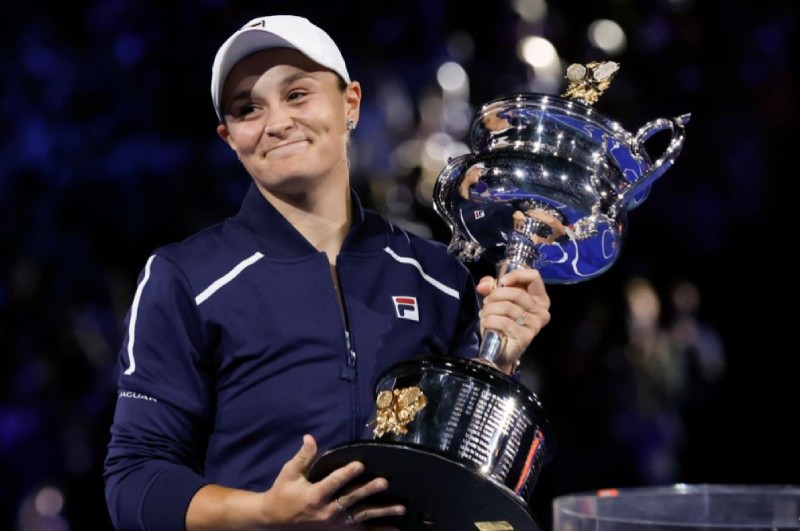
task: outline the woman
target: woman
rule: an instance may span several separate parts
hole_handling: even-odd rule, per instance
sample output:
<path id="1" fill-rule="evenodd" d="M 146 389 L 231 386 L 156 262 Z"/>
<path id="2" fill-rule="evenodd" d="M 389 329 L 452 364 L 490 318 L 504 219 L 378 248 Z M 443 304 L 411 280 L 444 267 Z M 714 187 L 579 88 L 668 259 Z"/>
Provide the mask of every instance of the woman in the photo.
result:
<path id="1" fill-rule="evenodd" d="M 352 81 L 337 46 L 324 31 L 299 16 L 272 16 L 255 19 L 233 34 L 219 49 L 212 70 L 212 100 L 220 121 L 216 132 L 234 151 L 253 181 L 238 214 L 183 241 L 157 249 L 145 264 L 126 323 L 128 332 L 121 350 L 118 403 L 105 468 L 107 503 L 117 529 L 337 529 L 344 526 L 377 527 L 381 517 L 403 514 L 404 506 L 370 504 L 370 496 L 388 489 L 384 477 L 358 482 L 364 464 L 352 462 L 314 484 L 305 477 L 319 450 L 363 437 L 374 403 L 373 388 L 380 373 L 395 363 L 423 354 L 475 357 L 482 329 L 501 331 L 506 339 L 497 366 L 509 373 L 536 334 L 549 320 L 549 299 L 537 271 L 517 270 L 496 282 L 488 276 L 475 286 L 466 267 L 446 252 L 446 246 L 403 231 L 376 213 L 363 209 L 350 187 L 347 152 L 350 133 L 358 124 L 361 93 L 359 82 Z"/>

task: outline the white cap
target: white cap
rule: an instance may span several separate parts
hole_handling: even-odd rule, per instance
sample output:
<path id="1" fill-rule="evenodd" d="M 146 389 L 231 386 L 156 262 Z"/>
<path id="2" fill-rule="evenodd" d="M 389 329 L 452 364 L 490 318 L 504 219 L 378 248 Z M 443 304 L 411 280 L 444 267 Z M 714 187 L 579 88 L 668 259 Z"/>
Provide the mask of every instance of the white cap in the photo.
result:
<path id="1" fill-rule="evenodd" d="M 345 82 L 349 84 L 350 78 L 344 60 L 338 47 L 328 34 L 305 18 L 291 15 L 275 15 L 253 19 L 229 37 L 218 50 L 212 67 L 211 90 L 212 99 L 218 118 L 222 120 L 221 99 L 223 86 L 230 71 L 237 62 L 249 54 L 264 49 L 279 47 L 286 47 L 295 49 L 320 65 L 330 69 L 342 77 Z"/>

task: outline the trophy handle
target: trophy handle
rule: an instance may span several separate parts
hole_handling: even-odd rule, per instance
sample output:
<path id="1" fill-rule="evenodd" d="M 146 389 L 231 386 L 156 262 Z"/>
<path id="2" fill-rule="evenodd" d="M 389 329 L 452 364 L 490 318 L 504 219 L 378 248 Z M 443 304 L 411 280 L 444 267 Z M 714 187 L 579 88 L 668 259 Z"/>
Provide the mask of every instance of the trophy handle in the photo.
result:
<path id="1" fill-rule="evenodd" d="M 642 195 L 637 193 L 648 188 L 653 182 L 664 174 L 671 166 L 681 151 L 684 141 L 685 131 L 684 126 L 691 120 L 688 113 L 672 119 L 661 118 L 650 121 L 639 129 L 633 139 L 633 147 L 635 151 L 641 151 L 646 141 L 656 134 L 667 129 L 671 130 L 671 139 L 662 156 L 650 166 L 650 170 L 642 175 L 617 198 L 617 206 L 623 210 L 631 210 L 642 203 L 647 194 Z"/>
<path id="2" fill-rule="evenodd" d="M 435 211 L 448 226 L 451 234 L 451 240 L 448 246 L 448 252 L 455 254 L 463 261 L 476 261 L 482 256 L 484 249 L 480 244 L 464 236 L 452 211 L 451 199 L 457 192 L 457 186 L 462 180 L 463 174 L 473 156 L 471 153 L 466 153 L 449 159 L 447 164 L 440 173 L 434 184 L 433 195 L 433 206 Z"/>

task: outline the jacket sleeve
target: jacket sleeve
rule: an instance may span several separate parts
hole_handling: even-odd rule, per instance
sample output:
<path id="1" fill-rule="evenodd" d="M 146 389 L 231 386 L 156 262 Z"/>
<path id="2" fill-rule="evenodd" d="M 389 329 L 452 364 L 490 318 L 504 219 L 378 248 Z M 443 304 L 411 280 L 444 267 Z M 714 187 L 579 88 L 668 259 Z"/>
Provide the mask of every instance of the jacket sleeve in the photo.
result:
<path id="1" fill-rule="evenodd" d="M 212 415 L 212 371 L 205 346 L 206 342 L 192 291 L 186 278 L 171 261 L 153 254 L 140 275 L 136 293 L 125 322 L 127 330 L 119 356 L 120 370 L 117 403 L 104 468 L 105 489 L 108 511 L 117 530 L 184 530 L 186 512 L 191 498 L 207 482 L 202 476 L 202 463 Z"/>

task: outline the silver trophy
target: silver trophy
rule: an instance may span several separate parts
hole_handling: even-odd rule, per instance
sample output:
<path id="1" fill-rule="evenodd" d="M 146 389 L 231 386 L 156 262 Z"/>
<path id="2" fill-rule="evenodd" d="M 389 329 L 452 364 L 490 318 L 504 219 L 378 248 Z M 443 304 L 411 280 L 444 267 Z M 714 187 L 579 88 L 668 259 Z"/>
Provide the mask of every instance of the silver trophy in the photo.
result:
<path id="1" fill-rule="evenodd" d="M 450 160 L 437 179 L 434 189 L 434 208 L 453 232 L 449 250 L 465 262 L 485 258 L 496 266 L 497 277 L 518 268 L 537 268 L 547 283 L 564 284 L 585 281 L 605 272 L 618 258 L 627 228 L 627 212 L 644 202 L 654 181 L 669 169 L 681 151 L 689 115 L 651 120 L 633 134 L 592 108 L 619 68 L 614 62 L 570 66 L 566 73 L 570 85 L 562 96 L 522 93 L 489 101 L 476 113 L 471 126 L 471 152 Z M 377 382 L 373 440 L 353 442 L 328 451 L 313 465 L 311 477 L 320 477 L 351 460 L 362 460 L 371 474 L 386 477 L 390 483 L 389 499 L 407 504 L 407 514 L 390 522 L 403 530 L 463 531 L 468 530 L 539 530 L 528 501 L 542 467 L 555 453 L 555 439 L 546 412 L 537 396 L 514 378 L 498 370 L 493 364 L 505 341 L 499 332 L 487 331 L 475 359 L 422 357 L 395 365 L 383 373 Z M 643 146 L 653 135 L 666 130 L 672 136 L 662 155 L 653 162 Z"/>

